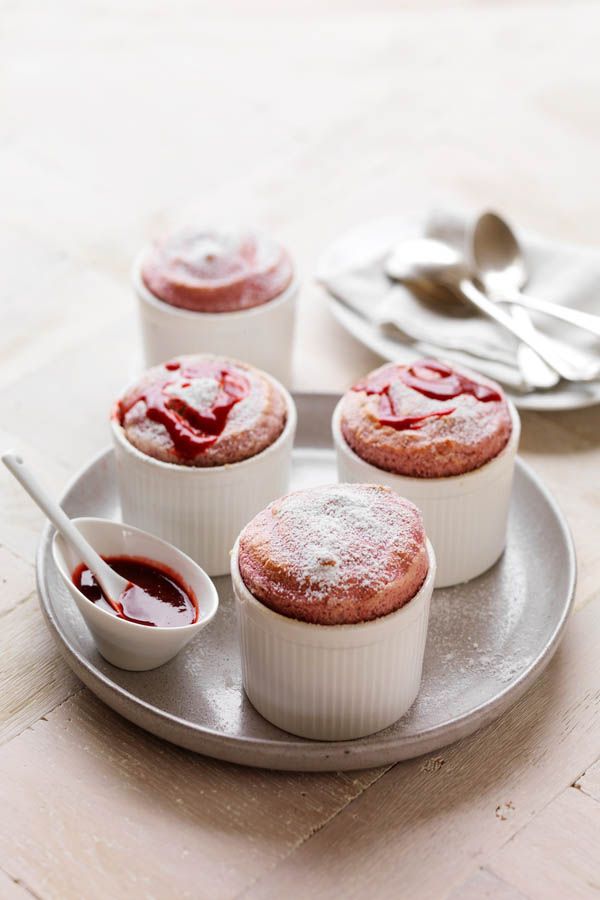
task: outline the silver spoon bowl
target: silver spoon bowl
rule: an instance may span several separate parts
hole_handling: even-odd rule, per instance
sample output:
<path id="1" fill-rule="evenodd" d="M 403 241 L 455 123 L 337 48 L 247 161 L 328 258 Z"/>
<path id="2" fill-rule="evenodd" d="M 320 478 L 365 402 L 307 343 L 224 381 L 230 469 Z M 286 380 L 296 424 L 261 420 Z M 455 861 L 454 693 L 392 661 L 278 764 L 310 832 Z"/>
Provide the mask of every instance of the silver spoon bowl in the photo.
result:
<path id="1" fill-rule="evenodd" d="M 494 212 L 486 212 L 477 220 L 472 233 L 471 248 L 475 270 L 486 291 L 496 302 L 506 302 L 553 317 L 600 337 L 600 316 L 524 294 L 520 291 L 527 284 L 527 272 L 524 254 L 514 233 L 506 221 Z"/>
<path id="2" fill-rule="evenodd" d="M 391 279 L 410 284 L 429 283 L 439 283 L 450 287 L 485 315 L 491 318 L 538 354 L 544 362 L 552 368 L 563 378 L 570 381 L 591 381 L 600 377 L 600 365 L 564 344 L 545 336 L 531 325 L 516 320 L 498 303 L 491 299 L 478 288 L 470 270 L 461 254 L 443 242 L 427 238 L 423 238 L 405 242 L 394 249 L 384 264 L 385 272 Z"/>

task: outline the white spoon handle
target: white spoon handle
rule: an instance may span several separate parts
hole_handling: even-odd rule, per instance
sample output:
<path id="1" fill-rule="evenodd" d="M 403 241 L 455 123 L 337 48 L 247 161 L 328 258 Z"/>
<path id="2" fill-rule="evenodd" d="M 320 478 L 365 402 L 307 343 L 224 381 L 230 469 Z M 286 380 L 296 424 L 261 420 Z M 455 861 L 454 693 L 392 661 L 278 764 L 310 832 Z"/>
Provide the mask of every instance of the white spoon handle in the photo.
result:
<path id="1" fill-rule="evenodd" d="M 128 584 L 121 576 L 114 572 L 86 540 L 57 502 L 50 497 L 31 472 L 19 454 L 12 452 L 2 454 L 2 461 L 56 528 L 74 548 L 81 559 L 95 576 L 111 605 L 117 608 L 119 596 Z"/>

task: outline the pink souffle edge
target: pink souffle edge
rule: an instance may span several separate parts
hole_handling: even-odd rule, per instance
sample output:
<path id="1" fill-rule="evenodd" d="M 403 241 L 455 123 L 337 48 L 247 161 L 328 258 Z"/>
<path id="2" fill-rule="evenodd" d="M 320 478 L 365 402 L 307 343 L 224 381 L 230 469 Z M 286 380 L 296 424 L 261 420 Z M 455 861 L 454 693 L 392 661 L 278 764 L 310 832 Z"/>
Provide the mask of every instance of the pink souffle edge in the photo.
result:
<path id="1" fill-rule="evenodd" d="M 251 309 L 276 299 L 290 286 L 294 274 L 291 258 L 281 245 L 269 237 L 256 232 L 250 232 L 238 235 L 214 231 L 196 231 L 186 229 L 169 236 L 151 246 L 142 261 L 140 276 L 145 286 L 154 297 L 172 306 L 191 311 L 207 313 L 225 313 Z"/>
<path id="2" fill-rule="evenodd" d="M 253 457 L 273 444 L 283 432 L 287 421 L 287 401 L 275 382 L 258 369 L 236 360 L 202 354 L 181 356 L 148 370 L 124 392 L 113 408 L 112 417 L 122 428 L 126 440 L 141 453 L 158 461 L 190 467 L 205 468 L 234 464 Z M 234 401 L 228 409 L 229 397 L 219 393 L 219 398 L 224 404 L 222 411 L 222 429 L 216 434 L 207 433 L 198 423 L 196 413 L 213 416 L 214 410 L 210 403 L 194 408 L 193 401 L 199 396 L 189 398 L 190 409 L 185 400 L 177 403 L 174 410 L 167 410 L 171 420 L 168 425 L 189 436 L 185 454 L 173 439 L 167 427 L 149 416 L 149 406 L 172 401 L 174 386 L 179 402 L 197 376 L 206 379 L 212 377 L 212 367 L 216 378 L 223 372 L 229 373 L 234 388 L 239 387 L 238 393 L 233 392 Z M 198 440 L 197 453 L 193 441 Z M 201 444 L 206 436 L 206 445 Z"/>
<path id="3" fill-rule="evenodd" d="M 429 570 L 429 560 L 421 513 L 412 503 L 382 485 L 336 484 L 294 492 L 272 503 L 246 526 L 239 538 L 238 566 L 242 580 L 255 598 L 272 610 L 287 617 L 318 625 L 350 625 L 373 620 L 388 615 L 408 604 L 422 586 Z"/>
<path id="4" fill-rule="evenodd" d="M 465 368 L 429 360 L 423 360 L 409 365 L 387 364 L 370 373 L 343 396 L 340 414 L 340 429 L 347 444 L 360 458 L 377 468 L 403 476 L 421 478 L 439 478 L 465 474 L 481 467 L 496 457 L 508 443 L 512 432 L 512 419 L 509 404 L 500 386 L 491 380 Z M 462 393 L 446 398 L 425 395 L 413 387 L 413 383 L 422 387 L 423 379 L 407 377 L 405 373 L 413 371 L 422 376 L 427 365 L 438 366 L 441 371 L 448 370 L 452 375 L 441 374 L 437 380 L 432 376 L 433 390 L 452 393 L 452 387 L 446 384 L 450 378 L 464 378 L 483 399 L 471 393 Z M 393 404 L 392 416 L 388 405 L 382 412 L 382 396 L 364 388 L 370 385 L 385 386 Z"/>

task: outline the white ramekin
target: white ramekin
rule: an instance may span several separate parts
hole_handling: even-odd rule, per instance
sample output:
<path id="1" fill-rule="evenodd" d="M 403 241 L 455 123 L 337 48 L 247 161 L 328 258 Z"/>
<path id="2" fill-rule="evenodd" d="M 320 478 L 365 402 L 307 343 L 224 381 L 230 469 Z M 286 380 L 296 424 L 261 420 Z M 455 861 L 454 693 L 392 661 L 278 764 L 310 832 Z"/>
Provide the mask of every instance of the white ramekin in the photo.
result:
<path id="1" fill-rule="evenodd" d="M 52 548 L 54 561 L 66 587 L 70 593 L 94 639 L 99 653 L 111 664 L 130 671 L 144 671 L 156 668 L 170 660 L 194 638 L 215 616 L 219 603 L 216 588 L 206 573 L 187 555 L 156 537 L 128 525 L 98 518 L 85 517 L 72 520 L 84 536 L 103 557 L 126 556 L 142 558 L 168 567 L 177 573 L 194 592 L 198 605 L 198 620 L 193 624 L 171 627 L 150 627 L 119 618 L 93 603 L 78 590 L 72 579 L 73 572 L 82 561 L 72 546 L 64 540 L 60 533 L 55 531 Z"/>
<path id="2" fill-rule="evenodd" d="M 235 312 L 206 313 L 177 308 L 159 299 L 148 290 L 140 276 L 145 250 L 133 261 L 132 279 L 138 301 L 145 366 L 150 367 L 182 354 L 204 352 L 241 359 L 269 373 L 287 386 L 291 385 L 295 311 L 299 285 L 297 278 L 276 298 L 259 306 Z"/>
<path id="3" fill-rule="evenodd" d="M 520 433 L 520 419 L 513 404 L 509 402 L 512 420 L 512 433 L 508 443 L 499 455 L 479 468 L 463 475 L 437 478 L 421 478 L 402 476 L 378 468 L 365 461 L 350 448 L 342 433 L 340 424 L 342 400 L 334 411 L 332 422 L 333 437 L 336 450 L 338 477 L 341 482 L 376 483 L 390 487 L 400 495 L 410 500 L 421 509 L 427 534 L 433 545 L 437 561 L 436 589 L 469 581 L 489 569 L 498 559 L 504 550 L 513 474 Z"/>
<path id="4" fill-rule="evenodd" d="M 419 691 L 436 563 L 432 547 L 428 541 L 429 569 L 425 582 L 410 602 L 396 612 L 368 622 L 348 625 L 317 625 L 289 618 L 273 611 L 257 600 L 244 584 L 238 568 L 238 545 L 237 541 L 231 556 L 231 573 L 239 621 L 243 683 L 248 698 L 261 715 L 276 726 L 299 736 L 322 740 L 350 740 L 379 731 L 399 719 L 412 705 Z"/>
<path id="5" fill-rule="evenodd" d="M 274 443 L 261 452 L 243 461 L 227 465 L 202 468 L 166 463 L 142 453 L 129 442 L 121 425 L 113 418 L 111 422 L 123 521 L 167 540 L 196 560 L 210 576 L 224 575 L 229 572 L 229 554 L 240 531 L 255 514 L 288 490 L 291 467 L 291 457 L 297 419 L 295 405 L 289 393 L 275 380 L 271 379 L 286 400 L 287 420 L 283 432 Z"/>

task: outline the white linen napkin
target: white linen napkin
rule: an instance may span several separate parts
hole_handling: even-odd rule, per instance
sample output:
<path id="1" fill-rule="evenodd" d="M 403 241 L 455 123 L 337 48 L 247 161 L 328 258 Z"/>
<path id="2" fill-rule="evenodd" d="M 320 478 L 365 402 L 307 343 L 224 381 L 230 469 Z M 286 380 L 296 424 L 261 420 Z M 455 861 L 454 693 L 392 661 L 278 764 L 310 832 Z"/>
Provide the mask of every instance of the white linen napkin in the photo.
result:
<path id="1" fill-rule="evenodd" d="M 392 283 L 384 273 L 383 263 L 393 246 L 403 240 L 423 236 L 438 238 L 467 253 L 466 241 L 472 217 L 468 214 L 435 208 L 422 216 L 410 216 L 405 220 L 385 219 L 357 231 L 353 239 L 346 241 L 341 251 L 330 258 L 327 270 L 318 272 L 318 280 L 331 294 L 400 342 L 408 343 L 424 355 L 439 355 L 471 367 L 517 390 L 529 390 L 518 367 L 516 355 L 517 342 L 512 335 L 465 303 L 455 300 L 447 303 L 417 295 L 406 286 Z M 589 249 L 554 243 L 519 233 L 519 238 L 525 250 L 530 277 L 527 292 L 545 299 L 593 312 L 600 312 L 600 254 Z M 536 326 L 544 331 L 594 355 L 600 353 L 600 343 L 579 330 L 541 315 L 533 315 Z"/>

